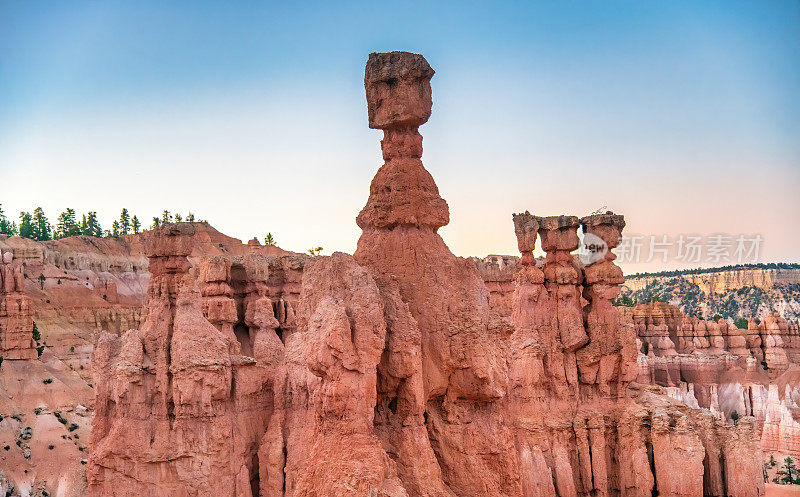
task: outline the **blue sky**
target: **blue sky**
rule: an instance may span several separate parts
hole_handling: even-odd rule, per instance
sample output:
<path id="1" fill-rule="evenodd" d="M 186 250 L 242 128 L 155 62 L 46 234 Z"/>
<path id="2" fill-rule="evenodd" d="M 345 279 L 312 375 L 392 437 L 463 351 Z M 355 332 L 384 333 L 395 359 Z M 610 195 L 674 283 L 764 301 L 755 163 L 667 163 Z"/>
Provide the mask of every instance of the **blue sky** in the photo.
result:
<path id="1" fill-rule="evenodd" d="M 362 70 L 369 51 L 405 50 L 423 53 L 435 69 L 433 117 L 421 130 L 425 139 L 424 161 L 450 205 L 452 223 L 440 232 L 457 255 L 517 252 L 509 214 L 526 209 L 538 214 L 586 214 L 603 206 L 626 215 L 629 233 L 677 236 L 681 233 L 760 233 L 764 238 L 762 261 L 799 261 L 797 225 L 800 202 L 800 2 L 554 2 L 520 3 L 466 2 L 322 3 L 186 2 L 0 2 L 0 201 L 9 215 L 41 205 L 53 219 L 66 207 L 98 211 L 107 225 L 123 206 L 147 220 L 165 208 L 206 218 L 222 232 L 244 239 L 271 231 L 284 248 L 301 251 L 312 246 L 353 252 L 359 233 L 353 219 L 367 199 L 369 181 L 380 163 L 379 132 L 367 129 Z M 672 261 L 625 267 L 627 271 L 683 266 Z"/>

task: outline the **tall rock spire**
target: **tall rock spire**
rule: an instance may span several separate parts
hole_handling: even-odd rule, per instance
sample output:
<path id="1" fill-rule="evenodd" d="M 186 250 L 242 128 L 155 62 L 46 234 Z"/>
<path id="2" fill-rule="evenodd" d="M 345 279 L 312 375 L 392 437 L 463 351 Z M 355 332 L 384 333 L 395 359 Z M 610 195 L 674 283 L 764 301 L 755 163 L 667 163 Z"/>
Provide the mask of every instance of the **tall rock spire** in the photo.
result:
<path id="1" fill-rule="evenodd" d="M 432 177 L 424 168 L 421 160 L 422 152 L 422 137 L 417 129 L 430 118 L 432 105 L 430 80 L 434 72 L 422 55 L 405 52 L 371 53 L 365 69 L 365 86 L 368 106 L 369 126 L 374 129 L 383 129 L 382 151 L 385 162 L 371 182 L 369 201 L 357 218 L 357 224 L 364 230 L 376 228 L 391 229 L 399 225 L 430 228 L 435 230 L 449 223 L 449 211 L 446 203 L 439 195 L 438 189 Z"/>

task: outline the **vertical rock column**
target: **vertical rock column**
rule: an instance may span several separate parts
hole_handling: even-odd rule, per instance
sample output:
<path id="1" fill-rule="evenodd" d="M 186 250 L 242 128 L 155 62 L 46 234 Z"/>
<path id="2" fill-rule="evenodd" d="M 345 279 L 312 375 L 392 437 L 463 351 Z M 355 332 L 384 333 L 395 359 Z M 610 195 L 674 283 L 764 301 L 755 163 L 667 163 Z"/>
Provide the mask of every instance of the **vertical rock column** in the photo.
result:
<path id="1" fill-rule="evenodd" d="M 544 284 L 544 273 L 536 264 L 533 256 L 540 218 L 525 212 L 513 216 L 519 251 L 522 255 L 520 268 L 515 276 L 516 284 L 512 317 L 514 325 L 514 332 L 511 337 L 510 383 L 514 393 L 513 399 L 522 404 L 521 409 L 534 411 L 538 409 L 542 398 L 546 395 L 543 389 L 544 372 L 543 355 L 551 350 L 560 349 L 557 339 L 557 329 L 553 320 L 555 301 L 550 299 Z"/>
<path id="2" fill-rule="evenodd" d="M 33 311 L 31 299 L 24 292 L 24 279 L 21 267 L 13 261 L 13 254 L 8 251 L 0 254 L 0 356 L 5 360 L 32 360 L 37 358 L 36 344 L 32 336 L 33 324 Z"/>
<path id="3" fill-rule="evenodd" d="M 243 441 L 242 430 L 236 428 L 236 404 L 231 395 L 241 388 L 233 388 L 233 366 L 230 353 L 236 341 L 219 330 L 202 315 L 202 298 L 196 290 L 188 256 L 191 252 L 194 227 L 189 222 L 165 225 L 149 234 L 145 244 L 151 275 L 147 319 L 139 330 L 130 330 L 120 337 L 108 334 L 101 335 L 95 350 L 93 365 L 96 382 L 96 414 L 90 442 L 92 450 L 87 469 L 88 496 L 127 497 L 146 495 L 177 495 L 251 497 L 251 476 L 257 469 L 253 460 L 254 447 Z M 221 277 L 207 274 L 207 280 L 219 282 Z"/>
<path id="4" fill-rule="evenodd" d="M 589 345 L 577 351 L 577 359 L 581 382 L 590 385 L 598 385 L 601 394 L 606 397 L 623 395 L 628 382 L 632 380 L 636 373 L 635 369 L 637 352 L 635 345 L 635 333 L 632 326 L 623 324 L 617 310 L 611 303 L 619 294 L 619 287 L 624 281 L 621 269 L 613 262 L 616 257 L 611 250 L 618 245 L 625 222 L 623 216 L 609 213 L 584 217 L 581 222 L 585 237 L 595 239 L 598 245 L 605 245 L 604 254 L 598 253 L 590 260 L 584 271 L 585 277 L 583 295 L 589 303 L 584 310 L 586 326 L 590 339 Z"/>
<path id="5" fill-rule="evenodd" d="M 225 335 L 229 337 L 234 347 L 233 353 L 239 353 L 241 347 L 237 344 L 234 327 L 238 320 L 236 303 L 233 297 L 233 290 L 230 284 L 231 262 L 223 257 L 208 258 L 200 262 L 200 290 L 203 298 L 202 305 L 203 315 Z"/>
<path id="6" fill-rule="evenodd" d="M 434 496 L 459 495 L 514 496 L 519 486 L 512 432 L 504 424 L 497 401 L 504 396 L 507 382 L 506 362 L 500 351 L 509 330 L 490 317 L 489 293 L 473 261 L 454 257 L 436 230 L 449 223 L 449 211 L 432 177 L 422 164 L 422 138 L 417 128 L 429 119 L 432 105 L 430 79 L 434 72 L 422 56 L 405 52 L 371 53 L 365 69 L 365 84 L 370 128 L 383 130 L 382 153 L 385 162 L 373 178 L 368 201 L 356 220 L 363 231 L 354 256 L 359 265 L 369 268 L 381 290 L 389 316 L 386 354 L 382 357 L 378 380 L 381 387 L 376 418 L 382 433 L 390 433 L 386 426 L 399 426 L 384 443 L 393 445 L 397 455 L 398 472 L 405 486 L 418 495 Z"/>
<path id="7" fill-rule="evenodd" d="M 577 371 L 575 351 L 589 343 L 589 338 L 584 327 L 580 295 L 581 273 L 571 252 L 578 248 L 579 242 L 576 231 L 579 225 L 578 217 L 561 215 L 540 218 L 539 234 L 542 242 L 542 248 L 547 253 L 544 268 L 545 284 L 551 299 L 555 301 L 555 318 L 562 351 L 552 350 L 544 366 L 557 377 L 563 378 L 573 391 L 577 391 Z M 560 396 L 568 395 L 565 383 L 557 381 L 555 387 Z"/>

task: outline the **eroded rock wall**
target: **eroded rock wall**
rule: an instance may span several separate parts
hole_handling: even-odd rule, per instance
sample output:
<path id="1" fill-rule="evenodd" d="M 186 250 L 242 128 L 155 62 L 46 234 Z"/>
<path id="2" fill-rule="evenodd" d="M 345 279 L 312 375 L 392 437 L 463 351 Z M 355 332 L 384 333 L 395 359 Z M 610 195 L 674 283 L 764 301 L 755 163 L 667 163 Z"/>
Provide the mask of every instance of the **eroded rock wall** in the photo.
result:
<path id="1" fill-rule="evenodd" d="M 743 416 L 737 425 L 670 397 L 665 387 L 635 384 L 643 364 L 637 356 L 636 328 L 611 305 L 623 277 L 612 252 L 625 225 L 622 216 L 609 213 L 584 217 L 516 215 L 514 221 L 522 257 L 514 267 L 513 284 L 487 286 L 475 262 L 454 256 L 436 231 L 449 222 L 449 208 L 422 162 L 422 138 L 417 128 L 430 118 L 432 69 L 421 55 L 395 52 L 371 55 L 364 74 L 370 127 L 383 130 L 383 164 L 371 182 L 369 200 L 356 219 L 363 232 L 354 255 L 261 261 L 238 254 L 216 254 L 191 267 L 191 225 L 168 225 L 150 235 L 146 245 L 151 274 L 147 318 L 141 327 L 119 336 L 104 334 L 96 348 L 97 408 L 88 473 L 90 495 L 271 496 L 495 497 L 574 496 L 763 496 L 760 455 L 753 417 Z M 578 227 L 607 248 L 600 257 L 586 264 L 574 255 Z M 531 254 L 538 239 L 548 256 L 538 263 Z"/>

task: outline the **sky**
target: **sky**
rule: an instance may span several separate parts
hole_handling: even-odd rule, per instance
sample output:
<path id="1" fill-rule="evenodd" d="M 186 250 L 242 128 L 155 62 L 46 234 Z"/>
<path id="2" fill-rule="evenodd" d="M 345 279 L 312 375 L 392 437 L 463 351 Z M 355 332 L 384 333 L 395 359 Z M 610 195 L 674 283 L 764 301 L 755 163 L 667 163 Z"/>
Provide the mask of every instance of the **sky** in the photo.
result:
<path id="1" fill-rule="evenodd" d="M 67 2 L 21 2 L 0 0 L 0 204 L 10 218 L 41 205 L 52 221 L 68 206 L 80 213 L 95 210 L 106 228 L 124 206 L 148 225 L 164 209 L 209 220 L 221 232 L 245 240 L 271 232 L 281 247 L 299 252 L 315 246 L 352 253 L 360 233 L 354 218 L 366 202 L 370 180 L 381 164 L 380 131 L 368 129 L 363 83 L 363 68 L 369 52 L 401 50 L 423 53 L 433 68 L 433 117 L 422 128 L 425 163 L 450 207 L 451 223 L 439 231 L 456 255 L 517 254 L 511 213 L 526 211 L 539 215 L 585 215 L 601 209 L 625 214 L 629 248 L 640 247 L 639 263 L 630 249 L 619 260 L 626 273 L 690 267 L 713 267 L 737 262 L 737 245 L 750 243 L 744 262 L 800 262 L 800 3 L 793 1 L 751 2 L 349 2 Z M 680 237 L 700 236 L 701 255 L 677 252 Z M 668 256 L 652 248 L 651 237 L 669 249 Z"/>

